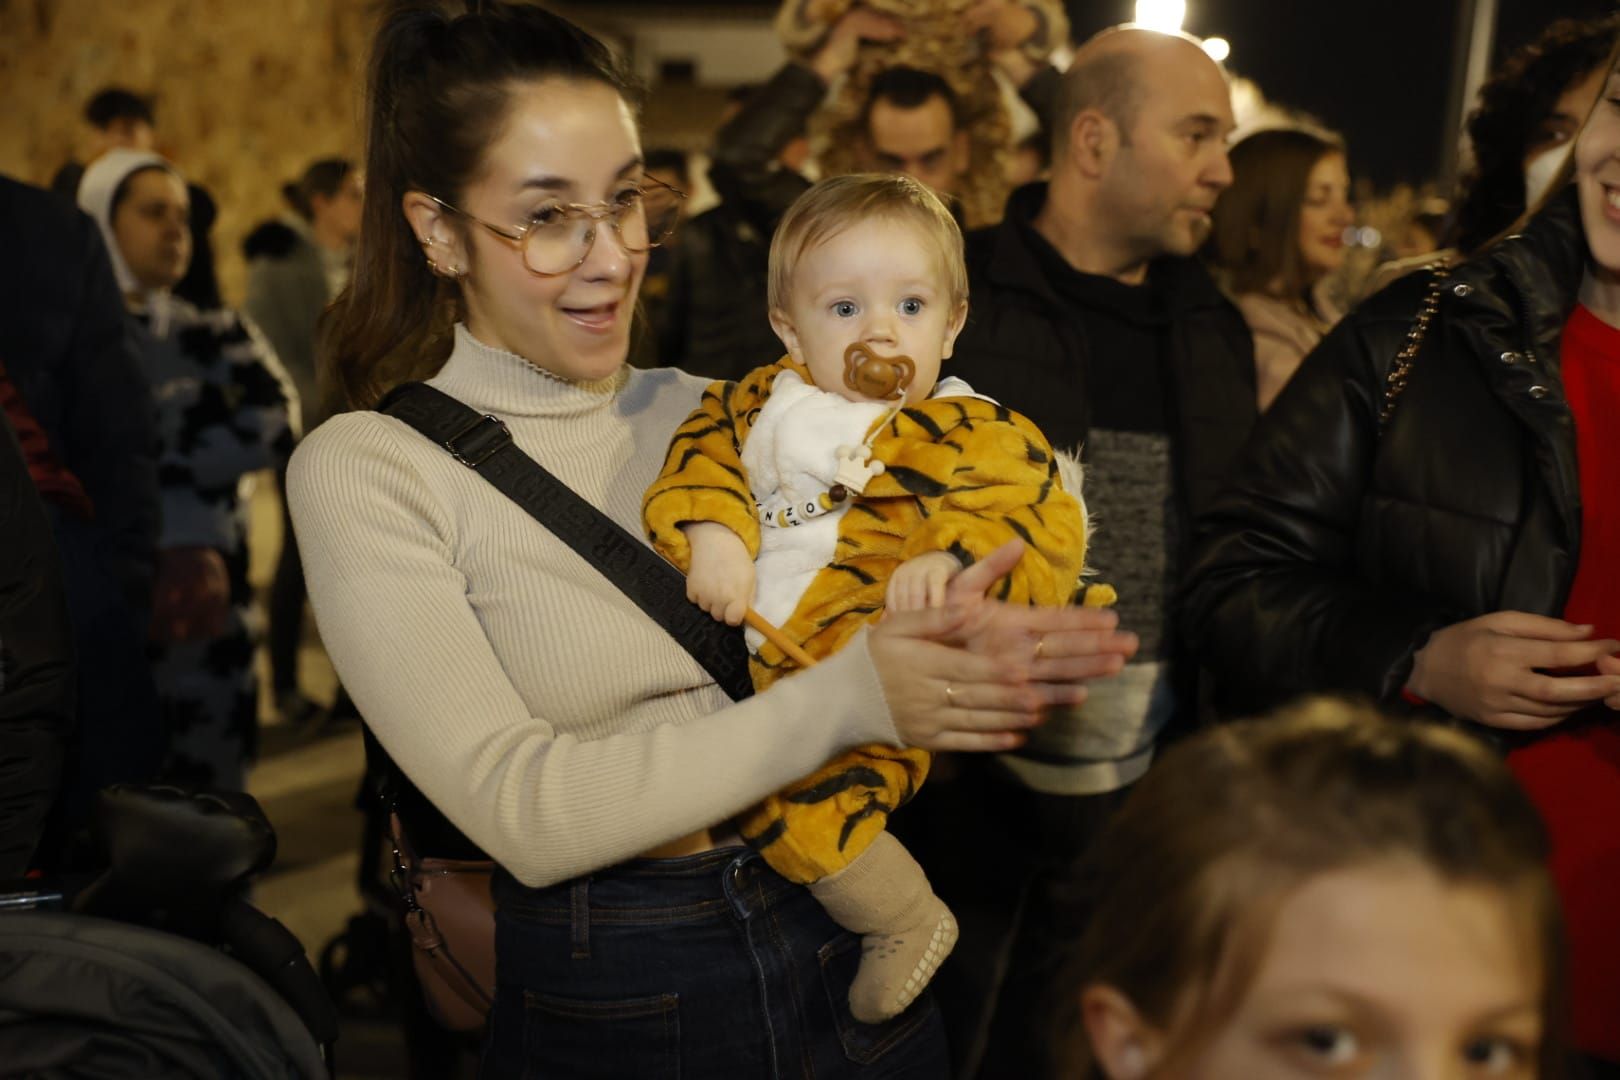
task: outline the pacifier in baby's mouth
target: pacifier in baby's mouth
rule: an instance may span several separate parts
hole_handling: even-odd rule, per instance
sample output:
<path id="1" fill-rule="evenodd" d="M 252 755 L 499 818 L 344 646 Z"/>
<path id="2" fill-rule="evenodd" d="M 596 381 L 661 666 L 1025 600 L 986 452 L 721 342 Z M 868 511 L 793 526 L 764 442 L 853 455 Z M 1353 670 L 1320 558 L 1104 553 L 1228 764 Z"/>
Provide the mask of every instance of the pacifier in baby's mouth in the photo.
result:
<path id="1" fill-rule="evenodd" d="M 845 385 L 870 399 L 887 400 L 901 398 L 915 374 L 915 365 L 911 358 L 903 355 L 883 358 L 861 342 L 854 342 L 845 350 Z"/>

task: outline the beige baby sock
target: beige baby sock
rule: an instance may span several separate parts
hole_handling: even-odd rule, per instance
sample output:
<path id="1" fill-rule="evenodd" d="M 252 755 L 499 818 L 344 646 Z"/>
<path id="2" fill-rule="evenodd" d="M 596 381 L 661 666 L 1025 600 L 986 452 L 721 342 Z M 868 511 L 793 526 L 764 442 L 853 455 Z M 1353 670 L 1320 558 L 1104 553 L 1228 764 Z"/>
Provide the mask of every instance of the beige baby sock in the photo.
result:
<path id="1" fill-rule="evenodd" d="M 877 836 L 866 851 L 841 870 L 809 885 L 810 891 L 836 923 L 863 936 L 861 962 L 850 992 L 851 1013 L 860 1022 L 873 1023 L 898 1015 L 922 992 L 955 944 L 959 931 L 949 908 L 932 892 L 923 869 L 897 840 L 885 831 Z"/>

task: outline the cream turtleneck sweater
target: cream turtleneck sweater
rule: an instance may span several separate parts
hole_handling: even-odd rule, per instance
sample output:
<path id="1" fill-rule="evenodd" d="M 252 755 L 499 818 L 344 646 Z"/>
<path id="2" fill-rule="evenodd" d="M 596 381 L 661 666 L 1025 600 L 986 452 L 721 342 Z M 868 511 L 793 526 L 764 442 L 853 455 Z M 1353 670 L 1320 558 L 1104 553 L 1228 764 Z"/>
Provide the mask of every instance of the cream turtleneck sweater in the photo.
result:
<path id="1" fill-rule="evenodd" d="M 459 828 L 523 883 L 540 887 L 602 868 L 725 820 L 855 744 L 899 742 L 863 635 L 841 654 L 740 704 L 733 704 L 689 654 L 584 560 L 494 488 L 404 423 L 372 411 L 337 415 L 306 438 L 290 463 L 288 494 L 317 621 L 338 674 L 383 747 L 426 796 Z M 628 369 L 601 383 L 576 385 L 543 375 L 518 356 L 484 346 L 458 325 L 453 353 L 431 385 L 507 423 L 518 446 L 638 537 L 642 494 L 662 465 L 670 436 L 696 405 L 706 382 L 676 371 Z"/>

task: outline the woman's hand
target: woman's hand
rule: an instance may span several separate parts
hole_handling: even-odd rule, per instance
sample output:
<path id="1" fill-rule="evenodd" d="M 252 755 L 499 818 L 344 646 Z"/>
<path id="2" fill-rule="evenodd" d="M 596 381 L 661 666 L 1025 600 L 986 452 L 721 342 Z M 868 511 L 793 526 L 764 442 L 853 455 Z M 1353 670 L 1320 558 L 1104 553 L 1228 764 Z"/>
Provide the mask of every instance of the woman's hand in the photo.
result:
<path id="1" fill-rule="evenodd" d="M 1017 49 L 1039 32 L 1042 26 L 1041 18 L 1025 4 L 1014 0 L 977 0 L 960 15 L 960 28 L 968 34 L 986 31 L 987 51 Z"/>
<path id="2" fill-rule="evenodd" d="M 1612 655 L 1598 658 L 1595 665 L 1599 674 L 1609 676 L 1620 676 L 1620 658 Z M 1608 709 L 1620 711 L 1620 690 L 1605 696 L 1604 704 Z"/>
<path id="3" fill-rule="evenodd" d="M 867 8 L 856 6 L 847 11 L 833 26 L 825 41 L 808 62 L 808 66 L 830 85 L 853 66 L 859 54 L 859 47 L 863 41 L 890 42 L 900 40 L 904 35 L 904 26 L 898 19 Z"/>
<path id="4" fill-rule="evenodd" d="M 1043 20 L 1029 6 L 1017 0 L 978 0 L 960 15 L 960 25 L 964 33 L 971 34 L 983 31 L 985 50 L 992 63 L 1004 72 L 1016 88 L 1022 89 L 1044 64 L 1027 57 L 1022 50 L 1023 45 L 1043 30 Z"/>
<path id="5" fill-rule="evenodd" d="M 907 744 L 937 751 L 998 751 L 1018 747 L 1047 707 L 1079 705 L 1086 696 L 1085 680 L 1115 675 L 1139 646 L 1135 634 L 1118 631 L 1116 613 L 1098 608 L 1037 608 L 1007 605 L 984 597 L 985 590 L 1016 565 L 1024 545 L 1014 540 L 955 576 L 947 590 L 947 608 L 894 614 L 872 629 L 868 644 L 899 734 Z"/>
<path id="6" fill-rule="evenodd" d="M 947 589 L 946 604 L 965 607 L 970 614 L 963 642 L 975 652 L 1029 659 L 1032 681 L 1061 685 L 1116 675 L 1140 645 L 1136 634 L 1118 630 L 1118 614 L 1105 608 L 1044 608 L 1008 605 L 990 599 L 986 592 L 1015 567 L 1025 551 L 1023 542 L 1015 540 L 1001 546 L 954 578 Z"/>
<path id="7" fill-rule="evenodd" d="M 1437 630 L 1416 656 L 1406 689 L 1456 715 L 1491 727 L 1533 731 L 1551 726 L 1595 701 L 1620 702 L 1620 665 L 1611 660 L 1620 643 L 1611 639 L 1591 640 L 1592 627 L 1522 612 L 1507 611 L 1494 613 Z M 1597 664 L 1599 675 L 1545 675 L 1545 670 L 1582 668 Z"/>

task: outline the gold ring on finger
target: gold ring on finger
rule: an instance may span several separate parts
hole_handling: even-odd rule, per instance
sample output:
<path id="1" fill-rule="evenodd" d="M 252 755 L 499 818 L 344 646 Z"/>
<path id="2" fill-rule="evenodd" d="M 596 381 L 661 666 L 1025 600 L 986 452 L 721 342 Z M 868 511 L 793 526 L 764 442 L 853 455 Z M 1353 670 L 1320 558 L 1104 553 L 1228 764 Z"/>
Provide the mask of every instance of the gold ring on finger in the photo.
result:
<path id="1" fill-rule="evenodd" d="M 944 688 L 947 706 L 952 707 L 956 705 L 954 697 L 955 690 L 951 685 L 947 683 Z"/>
<path id="2" fill-rule="evenodd" d="M 1045 635 L 1043 634 L 1037 640 L 1034 650 L 1032 660 L 1039 660 L 1042 658 L 1045 641 Z"/>

